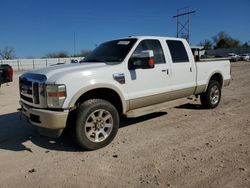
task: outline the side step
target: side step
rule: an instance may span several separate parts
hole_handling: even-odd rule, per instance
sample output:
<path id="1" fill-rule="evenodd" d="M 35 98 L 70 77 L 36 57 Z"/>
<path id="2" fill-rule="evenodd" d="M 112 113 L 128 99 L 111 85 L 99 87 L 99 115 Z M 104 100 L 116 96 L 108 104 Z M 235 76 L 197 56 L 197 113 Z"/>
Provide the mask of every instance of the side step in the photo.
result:
<path id="1" fill-rule="evenodd" d="M 166 109 L 172 108 L 180 105 L 189 103 L 191 99 L 193 101 L 197 98 L 194 96 L 189 96 L 191 97 L 179 99 L 167 102 L 154 105 L 141 108 L 129 111 L 126 113 L 126 117 L 131 118 L 140 116 L 152 113 L 158 111 L 162 111 Z"/>

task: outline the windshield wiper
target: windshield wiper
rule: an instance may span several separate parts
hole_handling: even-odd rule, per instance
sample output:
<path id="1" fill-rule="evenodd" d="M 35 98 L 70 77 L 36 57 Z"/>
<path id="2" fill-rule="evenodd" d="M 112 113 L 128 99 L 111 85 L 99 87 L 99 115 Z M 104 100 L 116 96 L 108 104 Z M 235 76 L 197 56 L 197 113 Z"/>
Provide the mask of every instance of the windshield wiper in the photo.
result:
<path id="1" fill-rule="evenodd" d="M 121 62 L 121 59 L 109 59 L 108 62 Z"/>
<path id="2" fill-rule="evenodd" d="M 98 59 L 87 59 L 89 60 L 84 60 L 79 63 L 90 62 L 102 62 L 106 63 L 107 61 L 106 60 Z"/>

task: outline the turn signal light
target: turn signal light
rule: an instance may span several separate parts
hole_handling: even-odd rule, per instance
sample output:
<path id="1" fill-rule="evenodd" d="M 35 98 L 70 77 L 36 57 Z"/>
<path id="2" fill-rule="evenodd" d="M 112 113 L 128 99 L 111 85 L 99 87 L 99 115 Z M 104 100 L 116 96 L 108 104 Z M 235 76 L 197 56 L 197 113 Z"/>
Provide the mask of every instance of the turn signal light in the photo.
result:
<path id="1" fill-rule="evenodd" d="M 62 92 L 48 93 L 49 98 L 50 97 L 65 97 L 66 96 L 66 92 L 64 91 L 60 91 Z"/>

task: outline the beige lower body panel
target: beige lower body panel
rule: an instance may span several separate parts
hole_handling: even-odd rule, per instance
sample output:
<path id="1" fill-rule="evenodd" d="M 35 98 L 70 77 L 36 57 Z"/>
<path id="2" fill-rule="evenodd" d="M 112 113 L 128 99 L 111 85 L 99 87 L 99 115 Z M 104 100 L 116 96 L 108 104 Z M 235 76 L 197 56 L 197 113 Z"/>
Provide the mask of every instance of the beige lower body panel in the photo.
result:
<path id="1" fill-rule="evenodd" d="M 28 119 L 31 124 L 42 128 L 51 129 L 63 129 L 66 127 L 66 123 L 68 115 L 69 112 L 67 111 L 60 112 L 56 111 L 52 111 L 40 109 L 33 108 L 21 103 L 22 108 L 22 112 Z"/>
<path id="2" fill-rule="evenodd" d="M 224 86 L 228 86 L 230 84 L 231 80 L 232 79 L 226 79 L 228 80 L 224 80 L 223 85 Z"/>
<path id="3" fill-rule="evenodd" d="M 164 93 L 150 96 L 143 97 L 135 99 L 130 100 L 126 102 L 126 104 L 128 111 L 132 110 L 149 106 L 165 102 L 190 96 L 191 95 L 195 95 L 203 93 L 206 91 L 207 86 L 206 84 L 204 85 L 200 85 L 200 86 L 183 89 L 169 92 Z M 228 80 L 224 80 L 224 82 L 223 86 L 227 86 L 229 85 L 231 80 L 229 78 Z"/>
<path id="4" fill-rule="evenodd" d="M 196 95 L 202 93 L 204 93 L 206 90 L 207 85 L 199 85 L 201 86 L 197 86 L 195 91 L 194 94 Z"/>
<path id="5" fill-rule="evenodd" d="M 180 90 L 165 93 L 149 96 L 143 97 L 135 99 L 129 100 L 129 108 L 127 109 L 131 110 L 140 108 L 157 104 L 173 100 L 190 96 L 190 95 L 194 94 L 195 87 L 191 87 L 193 88 L 188 88 Z"/>

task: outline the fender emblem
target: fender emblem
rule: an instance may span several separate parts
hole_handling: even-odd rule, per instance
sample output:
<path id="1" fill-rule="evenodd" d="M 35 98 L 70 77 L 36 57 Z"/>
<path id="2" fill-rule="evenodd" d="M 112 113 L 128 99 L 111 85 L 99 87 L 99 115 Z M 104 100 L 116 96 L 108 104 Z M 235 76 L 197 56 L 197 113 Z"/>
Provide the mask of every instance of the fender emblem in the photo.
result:
<path id="1" fill-rule="evenodd" d="M 120 83 L 121 84 L 125 84 L 125 77 L 124 73 L 117 73 L 113 74 L 113 79 Z"/>

